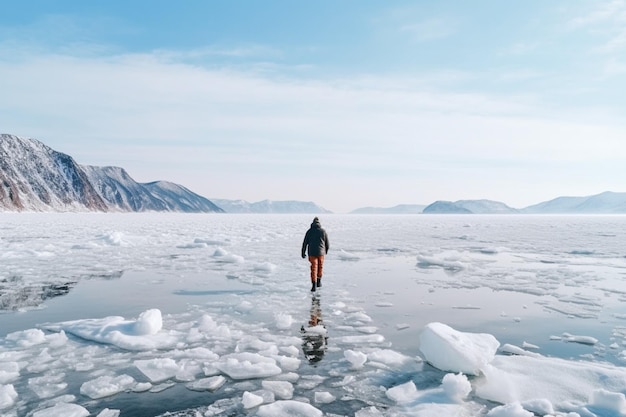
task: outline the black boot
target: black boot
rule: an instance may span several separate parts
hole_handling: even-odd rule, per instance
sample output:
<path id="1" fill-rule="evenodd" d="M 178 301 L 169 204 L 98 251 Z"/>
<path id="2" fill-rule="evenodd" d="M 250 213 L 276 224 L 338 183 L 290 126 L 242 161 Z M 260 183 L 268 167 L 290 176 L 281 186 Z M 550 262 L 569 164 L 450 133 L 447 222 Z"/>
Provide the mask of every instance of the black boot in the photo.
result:
<path id="1" fill-rule="evenodd" d="M 317 279 L 317 286 L 319 289 L 322 285 L 321 281 L 321 277 L 320 277 L 318 278 Z"/>
<path id="2" fill-rule="evenodd" d="M 314 280 L 312 283 L 312 285 L 311 292 L 315 292 L 316 290 L 316 284 Z"/>

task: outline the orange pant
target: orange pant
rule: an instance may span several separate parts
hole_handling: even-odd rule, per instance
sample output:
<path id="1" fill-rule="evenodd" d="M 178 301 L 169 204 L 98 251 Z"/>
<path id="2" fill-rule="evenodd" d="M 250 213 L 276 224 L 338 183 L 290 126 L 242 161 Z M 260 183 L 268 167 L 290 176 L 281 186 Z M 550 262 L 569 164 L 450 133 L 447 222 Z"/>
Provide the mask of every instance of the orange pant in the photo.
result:
<path id="1" fill-rule="evenodd" d="M 310 271 L 311 269 L 311 282 L 315 282 L 317 278 L 322 278 L 323 272 L 323 268 L 324 256 L 309 256 L 308 258 L 311 264 Z"/>

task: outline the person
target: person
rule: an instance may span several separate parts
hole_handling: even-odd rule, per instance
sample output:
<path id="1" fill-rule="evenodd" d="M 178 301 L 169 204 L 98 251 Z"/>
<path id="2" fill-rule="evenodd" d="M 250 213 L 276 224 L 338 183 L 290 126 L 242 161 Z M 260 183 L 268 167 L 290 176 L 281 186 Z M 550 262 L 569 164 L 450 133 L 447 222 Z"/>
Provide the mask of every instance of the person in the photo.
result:
<path id="1" fill-rule="evenodd" d="M 327 233 L 321 226 L 319 219 L 315 217 L 305 235 L 302 247 L 301 254 L 302 258 L 306 258 L 308 248 L 308 258 L 310 262 L 310 274 L 312 286 L 311 292 L 316 292 L 316 287 L 318 288 L 322 286 L 322 281 L 324 257 L 328 252 L 329 248 L 329 241 Z"/>
<path id="2" fill-rule="evenodd" d="M 305 356 L 309 362 L 309 363 L 314 364 L 322 360 L 327 349 L 328 343 L 328 339 L 327 330 L 322 318 L 322 314 L 320 302 L 320 298 L 313 295 L 310 312 L 310 317 L 306 329 L 304 325 L 301 326 L 302 340 L 302 348 Z"/>

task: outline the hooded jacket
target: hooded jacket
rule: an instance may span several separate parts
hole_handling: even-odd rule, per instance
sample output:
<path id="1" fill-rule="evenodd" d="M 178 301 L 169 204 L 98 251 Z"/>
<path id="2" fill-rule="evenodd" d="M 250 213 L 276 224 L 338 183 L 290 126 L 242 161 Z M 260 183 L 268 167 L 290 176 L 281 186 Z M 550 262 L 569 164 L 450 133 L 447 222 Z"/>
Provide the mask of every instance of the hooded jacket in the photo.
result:
<path id="1" fill-rule="evenodd" d="M 322 256 L 327 254 L 329 249 L 329 240 L 326 231 L 322 228 L 318 219 L 316 218 L 311 224 L 310 229 L 306 232 L 302 246 L 302 257 L 305 257 L 308 246 L 308 256 Z"/>

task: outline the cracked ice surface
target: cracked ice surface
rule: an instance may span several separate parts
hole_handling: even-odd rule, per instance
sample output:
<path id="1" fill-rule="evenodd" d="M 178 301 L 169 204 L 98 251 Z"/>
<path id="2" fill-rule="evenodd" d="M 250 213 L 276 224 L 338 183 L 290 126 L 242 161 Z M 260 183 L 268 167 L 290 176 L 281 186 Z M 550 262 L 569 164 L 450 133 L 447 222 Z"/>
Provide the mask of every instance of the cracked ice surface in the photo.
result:
<path id="1" fill-rule="evenodd" d="M 308 290 L 308 264 L 298 256 L 302 237 L 310 219 L 303 215 L 4 214 L 0 232 L 0 288 L 9 304 L 0 318 L 0 413 L 4 416 L 210 416 L 214 415 L 329 416 L 504 416 L 549 415 L 585 416 L 622 415 L 626 412 L 624 354 L 620 348 L 626 339 L 621 282 L 626 267 L 623 237 L 613 232 L 626 226 L 624 217 L 416 216 L 327 216 L 321 220 L 332 237 L 323 288 L 313 296 Z M 28 296 L 25 303 L 21 294 L 42 294 L 41 288 L 57 288 L 54 297 Z"/>

